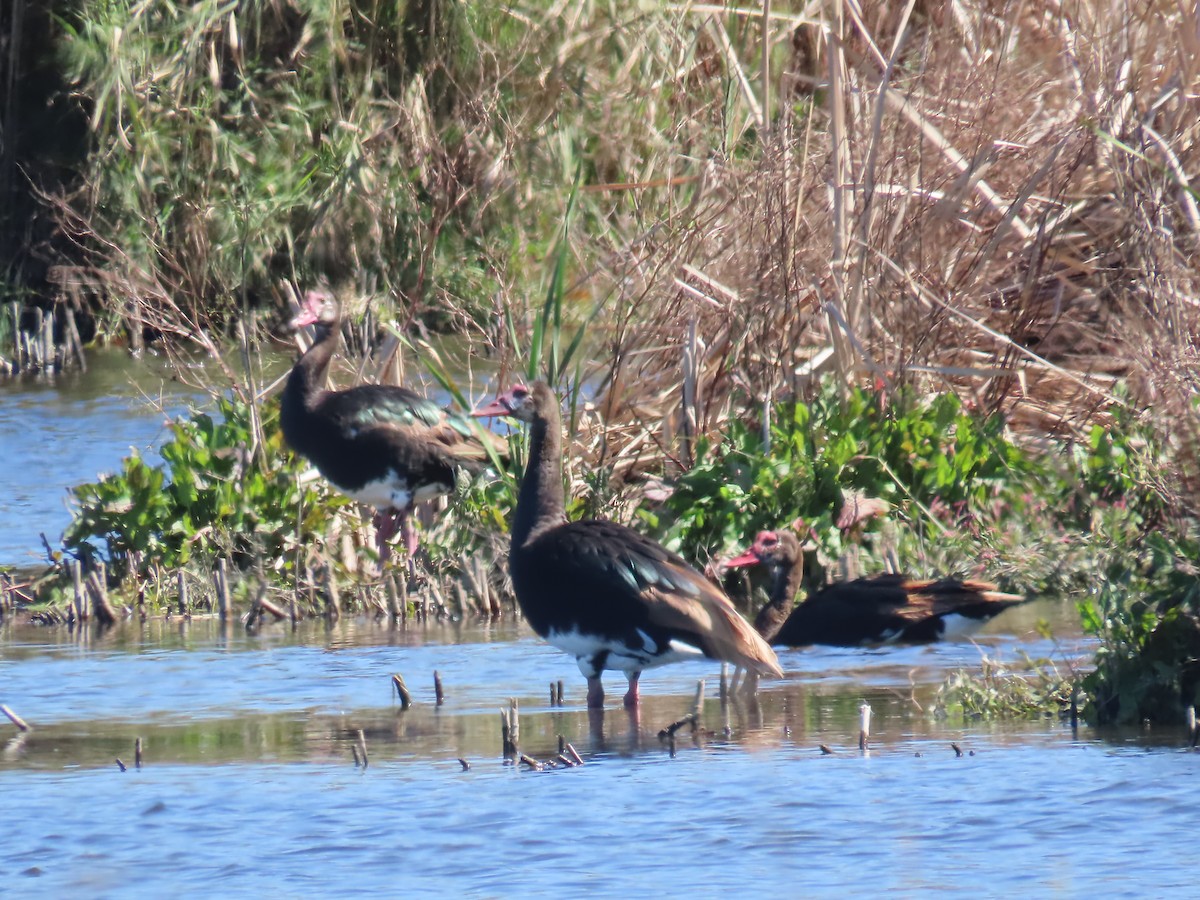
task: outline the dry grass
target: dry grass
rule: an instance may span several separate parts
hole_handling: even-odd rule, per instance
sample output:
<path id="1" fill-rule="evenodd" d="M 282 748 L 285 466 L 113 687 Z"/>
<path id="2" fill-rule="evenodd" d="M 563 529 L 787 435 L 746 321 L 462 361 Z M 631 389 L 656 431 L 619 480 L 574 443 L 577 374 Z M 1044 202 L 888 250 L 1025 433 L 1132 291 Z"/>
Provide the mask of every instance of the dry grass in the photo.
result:
<path id="1" fill-rule="evenodd" d="M 566 226 L 572 299 L 580 316 L 602 297 L 584 374 L 600 387 L 579 425 L 589 467 L 611 464 L 618 476 L 689 465 L 695 437 L 807 387 L 817 374 L 953 390 L 982 410 L 1002 410 L 1025 435 L 1078 434 L 1119 402 L 1147 409 L 1186 462 L 1200 451 L 1196 238 L 1200 206 L 1191 182 L 1197 163 L 1200 11 L 1178 0 L 831 0 L 727 6 L 692 2 L 645 4 L 532 2 L 512 5 L 425 4 L 448 15 L 420 47 L 394 48 L 395 34 L 425 34 L 384 3 L 347 22 L 336 3 L 304 20 L 278 1 L 252 22 L 235 6 L 197 6 L 203 28 L 181 34 L 170 79 L 133 79 L 144 112 L 163 90 L 178 109 L 220 107 L 255 40 L 289 69 L 252 82 L 260 94 L 290 98 L 273 120 L 260 105 L 236 138 L 255 144 L 253 154 L 222 131 L 206 163 L 215 176 L 179 182 L 211 216 L 185 218 L 175 230 L 147 228 L 136 253 L 82 218 L 65 225 L 109 260 L 108 286 L 133 298 L 130 315 L 170 332 L 203 333 L 192 304 L 213 297 L 244 311 L 250 280 L 260 302 L 283 277 L 302 281 L 319 271 L 351 290 L 393 304 L 402 327 L 434 314 L 498 360 L 501 372 L 521 371 L 548 246 L 569 193 L 576 212 Z M 167 134 L 120 132 L 178 171 Z M 238 212 L 250 175 L 274 187 L 254 219 Z M 307 113 L 301 85 L 325 85 L 319 65 L 327 65 L 330 87 Z M 94 117 L 114 116 L 121 90 L 101 94 Z M 1200 474 L 1181 467 L 1187 496 L 1200 494 Z M 226 251 L 223 270 L 204 268 L 219 247 Z M 158 222 L 154 196 L 145 221 Z"/>
<path id="2" fill-rule="evenodd" d="M 671 123 L 640 143 L 598 140 L 596 171 L 612 181 L 583 187 L 595 229 L 572 235 L 588 288 L 611 299 L 591 373 L 602 382 L 596 401 L 606 433 L 584 441 L 621 471 L 651 468 L 664 457 L 686 466 L 692 437 L 773 398 L 804 390 L 812 374 L 831 368 L 844 380 L 915 381 L 932 390 L 953 389 L 982 410 L 1003 410 L 1024 433 L 1076 435 L 1117 402 L 1148 409 L 1186 461 L 1200 448 L 1200 330 L 1195 253 L 1200 216 L 1191 182 L 1197 163 L 1200 13 L 1175 2 L 914 2 L 906 5 L 828 0 L 763 19 L 680 3 L 649 39 L 629 49 L 622 83 L 596 88 L 652 106 L 634 71 L 659 86 L 660 100 L 686 109 L 646 109 L 646 121 Z M 770 66 L 761 65 L 763 35 L 770 44 Z M 1200 492 L 1196 472 L 1188 472 L 1188 492 Z M 577 44 L 596 37 L 581 29 Z"/>

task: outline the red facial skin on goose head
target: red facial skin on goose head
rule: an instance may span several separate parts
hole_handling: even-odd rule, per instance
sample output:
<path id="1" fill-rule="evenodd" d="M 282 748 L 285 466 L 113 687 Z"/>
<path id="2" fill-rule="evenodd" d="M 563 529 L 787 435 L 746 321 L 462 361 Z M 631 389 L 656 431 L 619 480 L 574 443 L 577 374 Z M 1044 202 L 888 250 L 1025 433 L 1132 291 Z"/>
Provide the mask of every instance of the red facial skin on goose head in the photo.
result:
<path id="1" fill-rule="evenodd" d="M 511 415 L 524 399 L 528 397 L 529 391 L 524 385 L 516 384 L 507 391 L 497 396 L 495 400 L 482 408 L 472 411 L 471 415 L 475 417 L 486 418 Z"/>
<path id="2" fill-rule="evenodd" d="M 761 563 L 770 547 L 779 542 L 775 532 L 769 531 L 762 531 L 756 537 L 755 543 L 741 554 L 725 562 L 726 568 L 734 568 L 755 565 Z"/>
<path id="3" fill-rule="evenodd" d="M 327 292 L 319 290 L 309 290 L 306 295 L 300 311 L 293 319 L 290 324 L 293 329 L 297 329 L 311 325 L 318 321 L 324 305 L 330 296 Z"/>

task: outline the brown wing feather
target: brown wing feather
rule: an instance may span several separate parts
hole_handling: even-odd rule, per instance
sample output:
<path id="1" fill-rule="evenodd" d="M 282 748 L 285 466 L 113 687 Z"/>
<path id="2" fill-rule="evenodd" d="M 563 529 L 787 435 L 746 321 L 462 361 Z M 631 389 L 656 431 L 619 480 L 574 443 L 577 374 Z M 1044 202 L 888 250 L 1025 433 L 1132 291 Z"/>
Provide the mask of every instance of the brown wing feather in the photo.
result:
<path id="1" fill-rule="evenodd" d="M 724 659 L 763 675 L 784 676 L 774 652 L 756 631 L 741 616 L 723 593 L 696 573 L 686 569 L 672 568 L 672 579 L 687 579 L 686 590 L 669 590 L 659 586 L 647 587 L 642 593 L 647 605 L 651 621 L 666 628 L 696 635 L 711 646 L 705 649 L 717 658 Z"/>
<path id="2" fill-rule="evenodd" d="M 416 431 L 424 433 L 427 438 L 445 447 L 455 459 L 485 462 L 491 459 L 484 442 L 490 445 L 494 452 L 503 459 L 508 456 L 508 446 L 506 441 L 495 433 L 476 428 L 472 437 L 467 437 L 448 423 L 444 422 L 434 426 L 410 426 Z"/>
<path id="3" fill-rule="evenodd" d="M 774 652 L 741 617 L 726 596 L 682 558 L 630 528 L 606 520 L 587 520 L 555 525 L 533 536 L 510 553 L 510 571 L 526 617 L 539 634 L 575 628 L 602 634 L 616 623 L 644 623 L 687 641 L 714 658 L 724 659 L 766 675 L 782 676 Z M 569 617 L 558 597 L 563 590 L 571 590 L 573 603 Z"/>
<path id="4" fill-rule="evenodd" d="M 1022 597 L 997 591 L 994 584 L 978 581 L 961 581 L 954 579 L 936 580 L 905 580 L 901 586 L 906 595 L 906 602 L 894 610 L 895 614 L 908 621 L 920 621 L 930 617 L 951 614 L 960 608 L 968 605 L 994 603 L 1005 606 L 1021 601 Z"/>

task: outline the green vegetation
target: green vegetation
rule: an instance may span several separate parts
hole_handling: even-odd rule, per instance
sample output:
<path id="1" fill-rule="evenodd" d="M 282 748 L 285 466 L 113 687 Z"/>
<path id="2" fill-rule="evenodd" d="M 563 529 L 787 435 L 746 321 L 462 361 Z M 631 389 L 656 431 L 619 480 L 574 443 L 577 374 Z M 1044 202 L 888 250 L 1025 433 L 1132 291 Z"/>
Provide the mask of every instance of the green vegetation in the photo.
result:
<path id="1" fill-rule="evenodd" d="M 1200 705 L 1200 573 L 1195 562 L 1200 559 L 1200 544 L 1195 533 L 1180 541 L 1158 532 L 1139 536 L 1127 531 L 1110 549 L 1089 595 L 1078 603 L 1085 630 L 1100 639 L 1095 669 L 1082 680 L 1089 699 L 1088 720 L 1100 723 L 1156 722 L 1179 723 L 1184 707 Z"/>
<path id="2" fill-rule="evenodd" d="M 180 418 L 171 426 L 172 436 L 161 449 L 162 463 L 152 465 L 137 454 L 125 459 L 121 472 L 72 489 L 76 512 L 63 537 L 65 550 L 74 556 L 88 561 L 99 552 L 115 578 L 135 581 L 159 570 L 173 571 L 192 562 L 194 555 L 211 565 L 216 556 L 225 555 L 245 565 L 258 556 L 278 562 L 280 574 L 293 577 L 292 564 L 298 552 L 315 544 L 329 532 L 333 514 L 345 503 L 319 495 L 314 486 L 301 486 L 299 467 L 287 459 L 273 404 L 265 423 L 266 443 L 256 446 L 249 407 L 238 401 L 218 400 L 217 417 L 203 412 Z"/>
<path id="3" fill-rule="evenodd" d="M 718 442 L 699 441 L 696 465 L 681 475 L 666 505 L 672 547 L 692 558 L 707 558 L 730 549 L 762 529 L 784 527 L 798 518 L 819 537 L 826 556 L 834 559 L 843 552 L 845 531 L 835 524 L 843 505 L 854 496 L 878 498 L 913 511 L 912 532 L 938 534 L 963 526 L 999 500 L 1025 490 L 1035 471 L 1035 462 L 1006 437 L 1001 416 L 968 416 L 955 396 L 944 393 L 926 401 L 907 389 L 888 394 L 854 388 L 843 398 L 834 390 L 826 390 L 810 404 L 795 402 L 779 405 L 772 414 L 765 450 L 761 428 L 733 421 Z"/>
<path id="4" fill-rule="evenodd" d="M 496 378 L 547 373 L 568 398 L 574 442 L 566 466 L 575 512 L 635 520 L 700 562 L 744 544 L 756 529 L 803 519 L 817 537 L 813 578 L 850 553 L 874 565 L 890 553 L 910 570 L 980 572 L 1015 590 L 1070 597 L 1103 646 L 1084 687 L 1091 720 L 1171 719 L 1195 696 L 1200 418 L 1194 349 L 1200 332 L 1200 215 L 1190 177 L 1200 146 L 1189 13 L 1168 0 L 1114 11 L 1110 3 L 961 3 L 947 16 L 918 5 L 833 1 L 761 11 L 682 4 L 492 4 L 470 0 L 278 0 L 173 2 L 18 0 L 46 22 L 35 71 L 56 71 L 54 102 L 16 109 L 44 138 L 47 109 L 76 111 L 81 148 L 22 139 L 0 156 L 0 185 L 38 185 L 35 224 L 4 219 L 5 233 L 38 236 L 1 276 L 4 298 L 89 311 L 104 335 L 197 344 L 216 357 L 229 352 L 220 335 L 283 314 L 287 298 L 321 276 L 368 308 L 346 328 L 349 363 L 340 380 L 389 374 L 387 338 L 400 335 L 412 370 L 429 372 L 464 403 Z M 301 489 L 264 411 L 261 431 L 247 406 L 225 405 L 212 420 L 182 421 L 161 466 L 133 459 L 117 477 L 77 490 L 81 510 L 66 539 L 70 553 L 104 552 L 129 583 L 226 556 L 240 563 L 259 557 L 281 591 L 300 570 L 292 556 L 311 548 L 371 603 L 359 514 L 328 502 L 322 486 Z M 430 581 L 455 577 L 471 554 L 499 555 L 514 481 L 470 485 L 428 532 Z M 888 501 L 889 515 L 843 530 L 836 517 L 852 493 Z M 461 349 L 441 357 L 424 340 L 431 329 L 458 333 Z M 253 397 L 228 369 L 213 394 Z M 253 482 L 231 490 L 214 472 Z"/>
<path id="5" fill-rule="evenodd" d="M 481 232 L 469 226 L 490 200 L 477 187 L 490 160 L 454 83 L 481 81 L 483 57 L 470 52 L 470 33 L 453 4 L 224 2 L 152 3 L 116 0 L 69 9 L 59 45 L 64 73 L 88 99 L 92 149 L 83 175 L 90 190 L 73 201 L 93 264 L 107 272 L 111 289 L 133 301 L 143 324 L 173 333 L 226 320 L 246 302 L 267 302 L 280 278 L 309 278 L 317 271 L 337 281 L 353 277 L 379 294 L 408 297 L 410 314 L 441 318 L 432 285 L 466 302 L 496 290 L 496 280 L 479 264 Z M 421 14 L 432 15 L 436 5 L 438 34 L 421 41 Z M 170 312 L 152 303 L 164 294 L 172 299 Z M 434 146 L 434 129 L 446 140 Z M 441 47 L 449 55 L 429 59 Z"/>
<path id="6" fill-rule="evenodd" d="M 948 678 L 939 690 L 933 711 L 939 718 L 954 715 L 983 718 L 1010 718 L 1040 716 L 1066 716 L 1077 710 L 1078 675 L 1073 672 L 1063 675 L 1051 661 L 1024 659 L 1020 667 L 1010 666 L 986 656 L 982 657 L 980 674 L 960 669 Z"/>

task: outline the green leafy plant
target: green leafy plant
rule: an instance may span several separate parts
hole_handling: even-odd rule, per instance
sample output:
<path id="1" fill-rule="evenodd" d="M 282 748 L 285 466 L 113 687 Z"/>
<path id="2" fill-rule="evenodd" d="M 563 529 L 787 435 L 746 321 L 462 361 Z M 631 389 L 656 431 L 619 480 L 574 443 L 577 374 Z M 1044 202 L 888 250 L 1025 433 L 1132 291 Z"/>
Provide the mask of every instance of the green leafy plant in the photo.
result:
<path id="1" fill-rule="evenodd" d="M 719 442 L 699 442 L 696 465 L 681 475 L 666 505 L 670 543 L 692 558 L 705 558 L 744 542 L 760 529 L 785 526 L 798 517 L 819 537 L 826 552 L 834 557 L 842 551 L 842 534 L 835 524 L 843 498 L 852 491 L 915 510 L 914 516 L 937 532 L 984 509 L 997 495 L 1025 483 L 1036 471 L 1026 455 L 1004 436 L 1002 420 L 968 415 L 954 396 L 946 394 L 923 400 L 903 390 L 888 402 L 882 393 L 853 388 L 844 401 L 829 387 L 810 405 L 799 401 L 779 406 L 772 417 L 769 446 L 764 446 L 760 431 L 743 421 L 732 421 Z"/>
<path id="2" fill-rule="evenodd" d="M 1084 630 L 1101 640 L 1096 655 L 1096 668 L 1083 681 L 1089 697 L 1087 719 L 1101 724 L 1138 722 L 1145 719 L 1172 724 L 1182 722 L 1185 708 L 1200 704 L 1200 574 L 1194 564 L 1181 566 L 1181 560 L 1200 560 L 1200 542 L 1192 538 L 1178 538 L 1162 532 L 1141 536 L 1127 529 L 1124 537 L 1110 544 L 1109 553 L 1090 594 L 1078 603 Z"/>
<path id="3" fill-rule="evenodd" d="M 1064 715 L 1069 710 L 1077 689 L 1077 680 L 1073 674 L 1063 675 L 1051 661 L 1023 658 L 1024 665 L 1018 668 L 983 655 L 979 673 L 961 669 L 951 674 L 939 688 L 933 710 L 938 718 L 953 715 L 976 718 L 1009 718 Z"/>
<path id="4" fill-rule="evenodd" d="M 68 553 L 84 558 L 102 556 L 115 576 L 144 575 L 157 568 L 173 570 L 190 562 L 194 556 L 230 555 L 243 563 L 256 554 L 284 566 L 298 546 L 311 544 L 327 533 L 331 518 L 345 502 L 320 495 L 315 487 L 299 484 L 299 469 L 283 450 L 281 433 L 273 424 L 278 409 L 272 405 L 265 420 L 266 445 L 255 448 L 249 407 L 237 400 L 219 399 L 215 416 L 198 412 L 172 423 L 172 437 L 160 448 L 161 464 L 151 464 L 138 454 L 124 460 L 120 472 L 71 489 L 75 511 L 63 539 Z"/>

